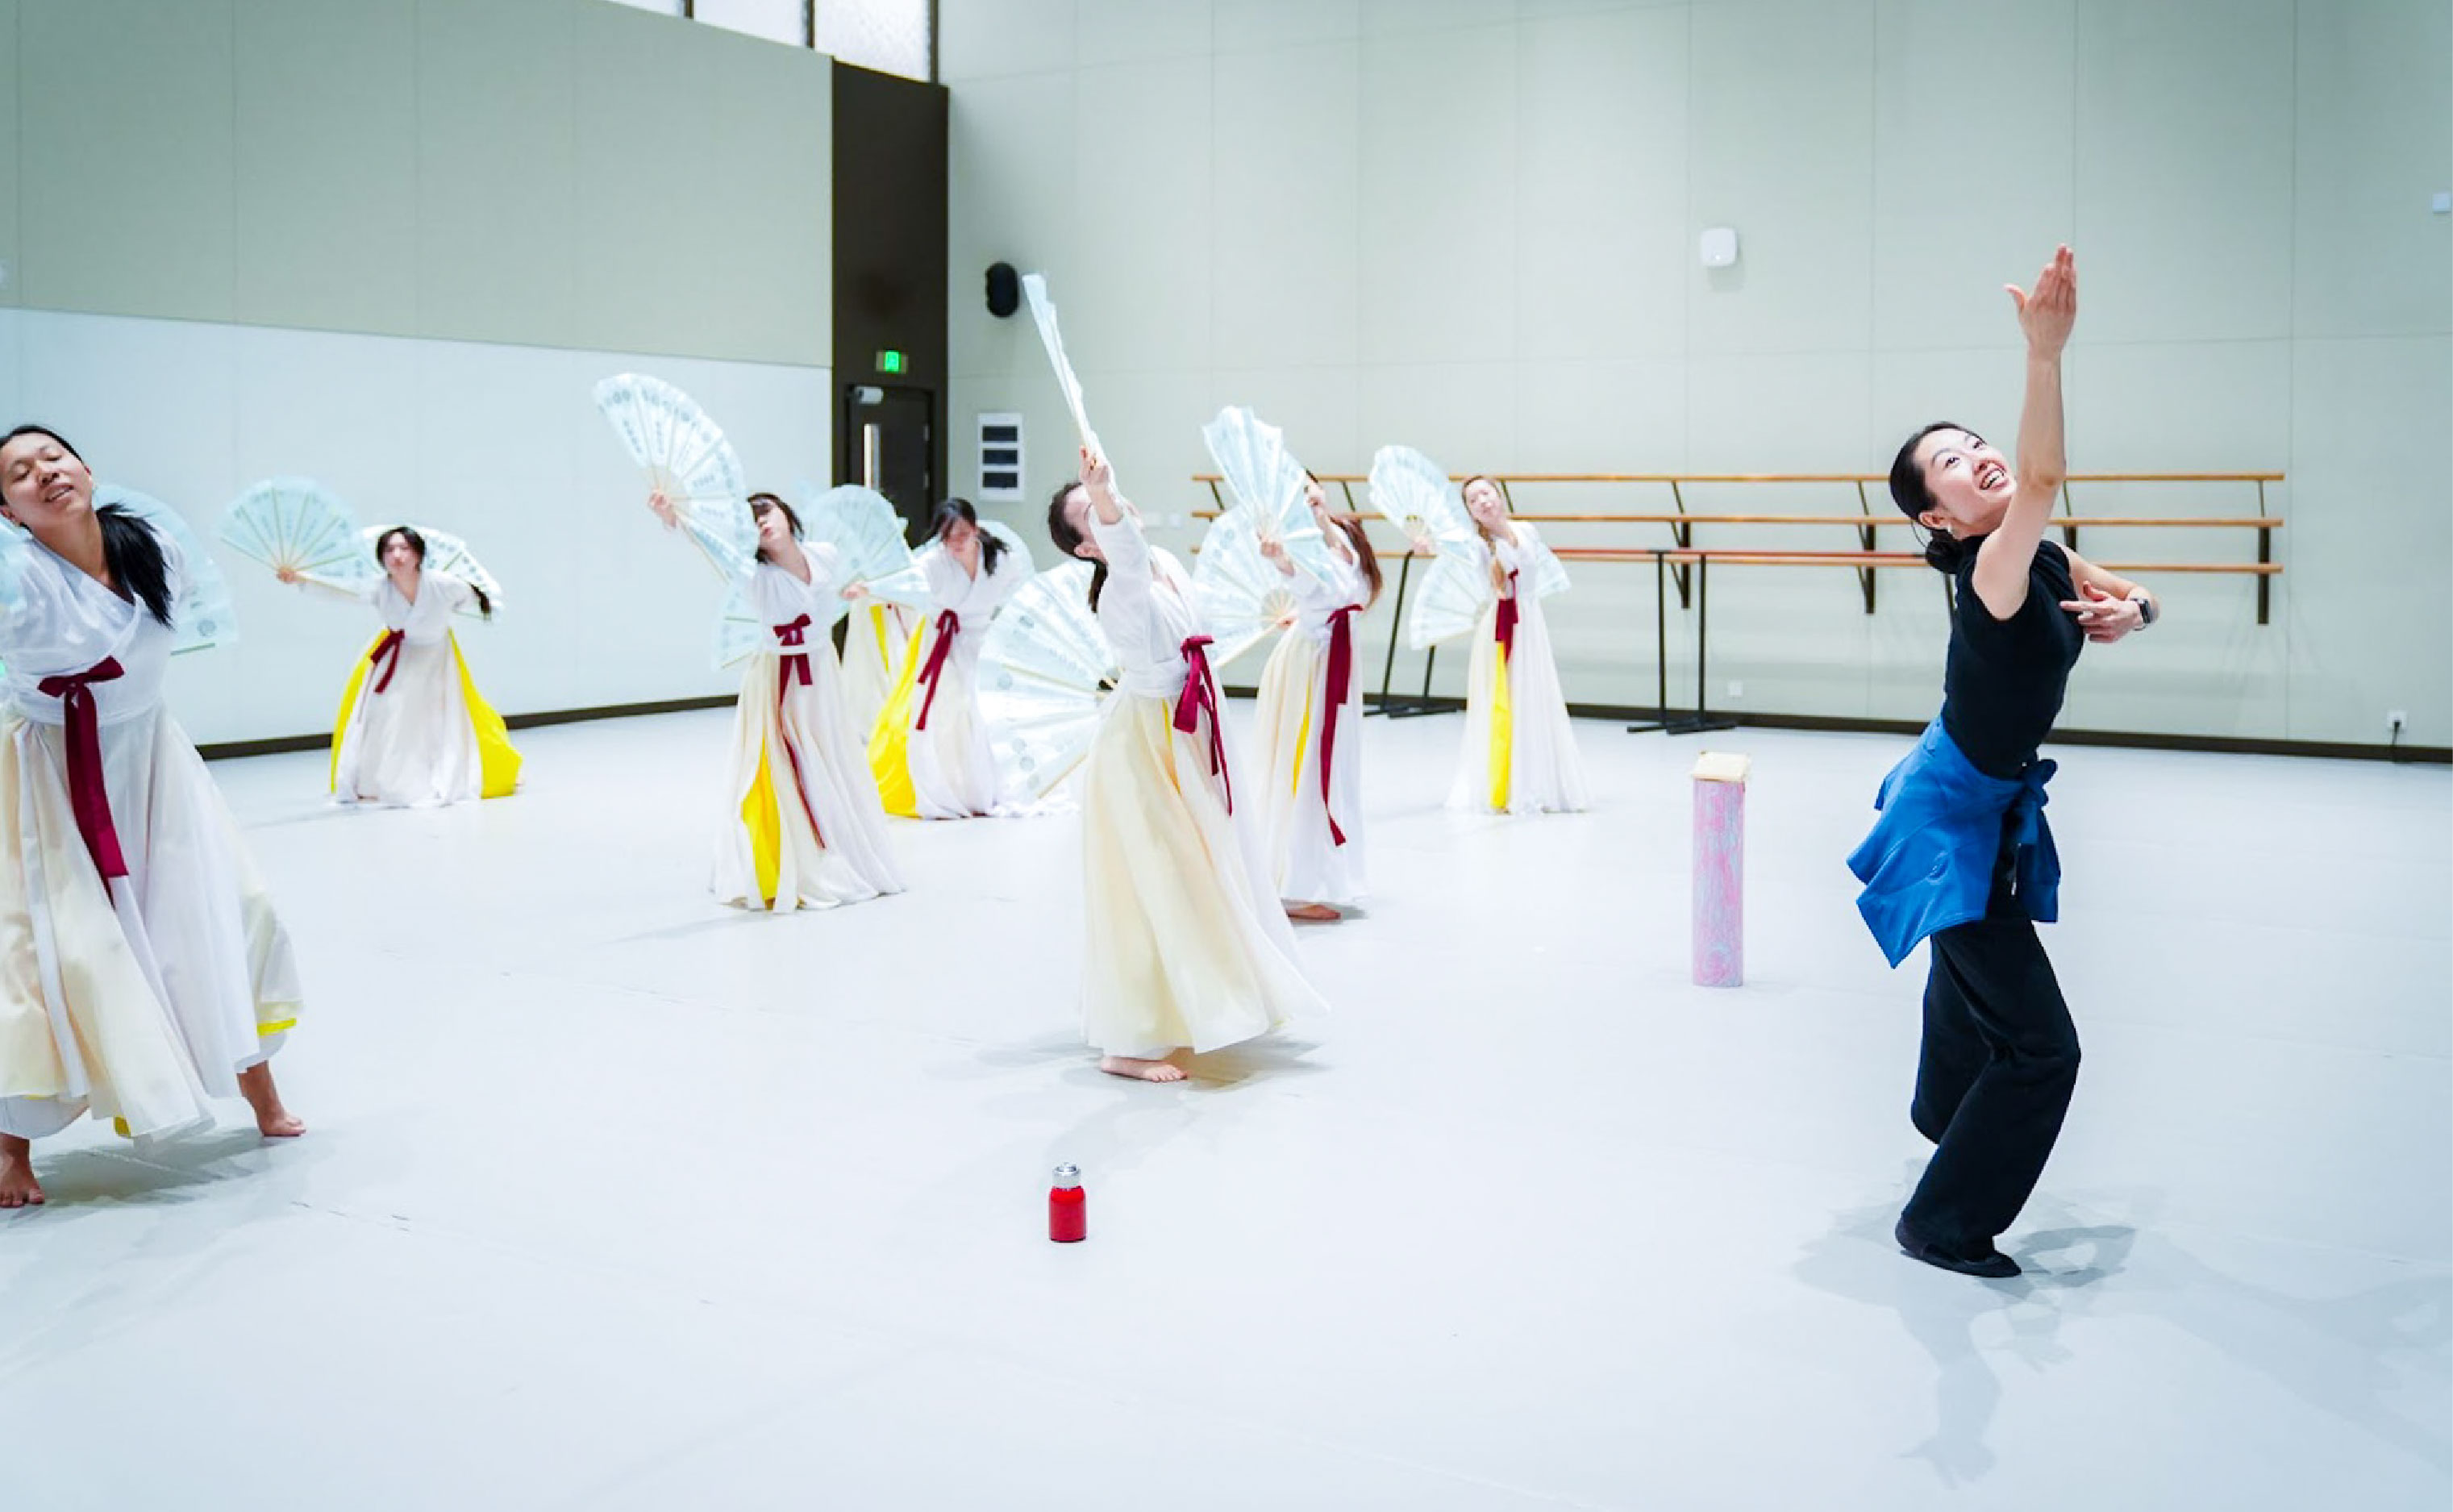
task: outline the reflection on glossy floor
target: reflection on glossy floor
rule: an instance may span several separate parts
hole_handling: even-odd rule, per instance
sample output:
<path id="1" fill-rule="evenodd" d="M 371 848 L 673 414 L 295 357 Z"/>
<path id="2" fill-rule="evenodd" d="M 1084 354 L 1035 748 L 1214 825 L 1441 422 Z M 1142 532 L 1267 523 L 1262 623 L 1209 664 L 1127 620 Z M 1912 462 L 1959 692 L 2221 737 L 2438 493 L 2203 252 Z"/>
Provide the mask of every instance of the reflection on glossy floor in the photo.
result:
<path id="1" fill-rule="evenodd" d="M 1887 1236 L 1923 1148 L 1905 1119 L 1921 969 L 1889 973 L 1854 917 L 1845 856 L 1901 739 L 1752 731 L 1711 737 L 1751 756 L 1746 987 L 1696 989 L 1687 980 L 1688 743 L 1579 726 L 1603 807 L 1582 817 L 1499 821 L 1441 811 L 1457 718 L 1367 724 L 1371 915 L 1301 935 L 1336 1014 L 1275 1044 L 1207 1057 L 1174 1089 L 1101 1078 L 1073 1034 L 1076 870 L 1069 819 L 896 827 L 910 893 L 828 915 L 745 918 L 704 896 L 705 832 L 728 711 L 530 730 L 528 792 L 443 812 L 341 812 L 321 806 L 316 755 L 216 766 L 298 938 L 313 1001 L 280 1074 L 313 1133 L 277 1149 L 238 1129 L 152 1163 L 89 1125 L 42 1147 L 51 1207 L 0 1222 L 0 1420 L 10 1423 L 6 1504 L 32 1508 L 1389 1508 L 2443 1507 L 2453 1491 L 2447 1295 L 2453 1291 L 2452 783 L 2443 769 L 2104 750 L 2066 751 L 2051 811 L 2068 870 L 2063 924 L 2046 932 L 2088 1054 L 2064 1142 L 2008 1247 L 2030 1275 L 1989 1286 L 1903 1261 Z M 1092 1238 L 1062 1248 L 1043 1237 L 1047 1169 L 1084 1167 Z"/>

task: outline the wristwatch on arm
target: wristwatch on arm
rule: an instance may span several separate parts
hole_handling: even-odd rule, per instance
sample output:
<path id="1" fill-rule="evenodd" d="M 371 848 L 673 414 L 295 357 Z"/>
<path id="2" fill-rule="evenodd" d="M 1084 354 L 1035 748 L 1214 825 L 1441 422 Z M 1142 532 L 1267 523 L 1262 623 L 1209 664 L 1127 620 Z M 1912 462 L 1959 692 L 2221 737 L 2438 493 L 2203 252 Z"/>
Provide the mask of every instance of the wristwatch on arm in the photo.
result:
<path id="1" fill-rule="evenodd" d="M 2159 616 L 2159 609 L 2153 597 L 2144 588 L 2134 588 L 2127 597 L 2129 601 L 2137 605 L 2140 608 L 2142 628 L 2153 626 Z"/>

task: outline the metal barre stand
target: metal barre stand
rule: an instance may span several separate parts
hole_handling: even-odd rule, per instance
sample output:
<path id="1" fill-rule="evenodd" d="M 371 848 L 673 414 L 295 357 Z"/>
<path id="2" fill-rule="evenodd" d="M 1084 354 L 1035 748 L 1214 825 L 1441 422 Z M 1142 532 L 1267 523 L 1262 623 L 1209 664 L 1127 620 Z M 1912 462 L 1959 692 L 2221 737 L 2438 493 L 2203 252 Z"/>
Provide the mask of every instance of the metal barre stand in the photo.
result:
<path id="1" fill-rule="evenodd" d="M 1708 710 L 1705 685 L 1708 615 L 1708 554 L 1695 553 L 1696 606 L 1698 632 L 1696 701 L 1691 714 L 1672 720 L 1667 700 L 1667 666 L 1665 626 L 1665 560 L 1669 548 L 1652 548 L 1656 580 L 1656 666 L 1657 686 L 1654 719 L 1630 722 L 1625 728 L 1631 733 L 1657 731 L 1674 736 L 1734 728 L 1735 721 L 1712 716 Z"/>

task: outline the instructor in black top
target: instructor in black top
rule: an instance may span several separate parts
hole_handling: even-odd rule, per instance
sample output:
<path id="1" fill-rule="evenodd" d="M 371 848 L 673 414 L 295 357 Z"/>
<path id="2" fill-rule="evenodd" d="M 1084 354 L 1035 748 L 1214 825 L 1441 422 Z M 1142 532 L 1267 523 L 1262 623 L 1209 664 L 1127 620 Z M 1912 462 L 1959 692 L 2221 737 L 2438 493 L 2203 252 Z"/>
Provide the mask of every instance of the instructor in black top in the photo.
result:
<path id="1" fill-rule="evenodd" d="M 1931 943 L 1912 1123 L 1937 1148 L 1895 1231 L 1904 1253 L 1932 1265 L 1983 1277 L 2014 1277 L 2020 1267 L 1994 1245 L 2033 1192 L 2064 1120 L 2079 1064 L 2078 1037 L 2034 924 L 2054 917 L 2058 862 L 2042 821 L 2043 783 L 2053 767 L 2037 755 L 2061 708 L 2067 676 L 2086 641 L 2107 645 L 2156 622 L 2158 604 L 2144 589 L 2043 538 L 2065 472 L 2060 360 L 2077 313 L 2074 258 L 2063 246 L 2027 292 L 2008 287 L 2027 344 L 2025 391 L 2014 465 L 1976 433 L 1952 423 L 1927 425 L 1900 448 L 1888 480 L 1897 507 L 1931 532 L 1925 556 L 1956 583 L 1942 709 L 1934 730 L 1885 786 L 1883 820 L 1860 858 L 1883 849 L 1908 883 L 1870 876 L 1863 906 L 1881 936 Z"/>

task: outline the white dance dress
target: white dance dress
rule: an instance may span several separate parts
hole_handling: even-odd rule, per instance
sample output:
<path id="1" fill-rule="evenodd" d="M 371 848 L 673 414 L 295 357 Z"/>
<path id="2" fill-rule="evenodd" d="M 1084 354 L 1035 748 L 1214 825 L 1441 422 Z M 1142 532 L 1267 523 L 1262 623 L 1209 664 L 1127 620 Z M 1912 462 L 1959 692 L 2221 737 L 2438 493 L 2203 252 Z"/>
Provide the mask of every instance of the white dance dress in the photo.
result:
<path id="1" fill-rule="evenodd" d="M 1238 791 L 1229 766 L 1192 582 L 1172 555 L 1149 546 L 1130 509 L 1117 525 L 1101 524 L 1094 508 L 1089 524 L 1109 567 L 1096 615 L 1123 667 L 1120 685 L 1107 699 L 1085 766 L 1082 801 L 1087 955 L 1084 976 L 1085 1038 L 1107 1054 L 1155 1060 L 1179 1047 L 1207 1051 L 1254 1038 L 1323 1004 L 1297 965 L 1293 935 L 1266 865 L 1249 791 Z"/>
<path id="2" fill-rule="evenodd" d="M 0 1132 L 31 1139 L 57 1132 L 89 1108 L 138 1140 L 165 1139 L 210 1126 L 213 1099 L 239 1097 L 237 1075 L 275 1053 L 301 1014 L 302 996 L 290 944 L 200 756 L 161 701 L 174 630 L 35 542 L 22 547 L 22 607 L 0 614 L 7 706 L 0 714 Z M 175 602 L 186 567 L 179 547 L 150 524 L 162 545 Z"/>
<path id="3" fill-rule="evenodd" d="M 749 659 L 739 696 L 712 888 L 725 903 L 777 911 L 837 905 L 901 891 L 904 885 L 887 851 L 885 816 L 867 757 L 867 739 L 844 708 L 840 671 L 828 633 L 841 589 L 840 554 L 824 544 L 803 544 L 812 577 L 807 584 L 769 561 L 754 561 L 741 582 L 743 597 L 768 627 L 769 645 Z"/>
<path id="4" fill-rule="evenodd" d="M 871 739 L 871 759 L 887 812 L 925 819 L 955 819 L 990 814 L 997 809 L 1000 779 L 977 701 L 977 667 L 990 621 L 997 608 L 1030 576 L 1030 565 L 1009 547 L 1000 552 L 997 568 L 969 572 L 940 545 L 917 553 L 931 592 L 929 617 Z"/>
<path id="5" fill-rule="evenodd" d="M 1370 585 L 1359 563 L 1332 548 L 1330 576 L 1323 580 L 1300 569 L 1286 582 L 1296 603 L 1297 623 L 1282 635 L 1263 671 L 1258 693 L 1258 784 L 1252 798 L 1262 823 L 1274 885 L 1283 900 L 1348 905 L 1361 902 L 1366 892 L 1361 791 L 1363 707 L 1354 664 L 1354 620 L 1370 597 Z"/>
<path id="6" fill-rule="evenodd" d="M 1486 546 L 1477 534 L 1475 547 L 1485 567 L 1494 553 L 1510 585 L 1485 608 L 1471 643 L 1466 726 L 1458 773 L 1448 802 L 1450 806 L 1486 812 L 1584 811 L 1590 800 L 1557 672 L 1542 600 L 1533 587 L 1546 550 L 1533 524 L 1511 521 L 1512 539 Z"/>
<path id="7" fill-rule="evenodd" d="M 448 572 L 421 570 L 416 600 L 406 598 L 387 574 L 351 587 L 308 577 L 304 582 L 324 591 L 363 602 L 375 610 L 385 627 L 359 659 L 345 688 L 333 737 L 330 786 L 335 802 L 428 806 L 509 795 L 517 786 L 522 758 L 509 743 L 503 721 L 478 692 L 451 627 L 452 616 L 472 602 L 473 588 Z"/>

